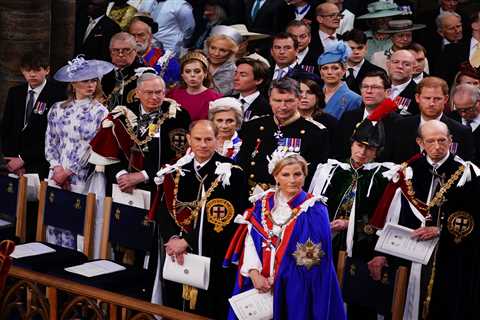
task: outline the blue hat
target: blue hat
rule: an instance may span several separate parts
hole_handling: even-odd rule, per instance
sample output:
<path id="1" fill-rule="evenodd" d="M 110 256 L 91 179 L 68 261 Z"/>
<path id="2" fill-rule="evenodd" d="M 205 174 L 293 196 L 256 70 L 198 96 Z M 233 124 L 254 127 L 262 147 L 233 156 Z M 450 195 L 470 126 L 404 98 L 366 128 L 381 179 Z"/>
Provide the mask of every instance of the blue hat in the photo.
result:
<path id="1" fill-rule="evenodd" d="M 320 66 L 331 63 L 338 63 L 336 62 L 345 63 L 348 57 L 351 55 L 351 49 L 342 41 L 336 41 L 331 45 L 325 48 L 325 52 L 318 57 L 317 64 Z"/>
<path id="2" fill-rule="evenodd" d="M 98 78 L 100 78 L 107 73 L 114 69 L 114 65 L 106 61 L 96 60 L 86 60 L 80 55 L 68 62 L 68 64 L 59 69 L 55 74 L 54 77 L 55 80 L 63 82 L 74 82 Z"/>

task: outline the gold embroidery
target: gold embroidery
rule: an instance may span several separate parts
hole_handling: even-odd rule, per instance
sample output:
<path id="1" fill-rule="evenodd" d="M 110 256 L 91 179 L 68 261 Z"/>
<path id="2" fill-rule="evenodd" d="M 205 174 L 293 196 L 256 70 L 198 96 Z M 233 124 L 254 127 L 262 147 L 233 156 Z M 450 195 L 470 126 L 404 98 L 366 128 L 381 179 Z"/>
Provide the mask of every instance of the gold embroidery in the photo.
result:
<path id="1" fill-rule="evenodd" d="M 299 266 L 305 266 L 309 270 L 315 265 L 320 265 L 321 259 L 325 254 L 321 247 L 321 243 L 320 242 L 316 244 L 312 242 L 310 238 L 303 244 L 297 242 L 296 250 L 293 254 L 296 260 L 296 264 Z"/>
<path id="2" fill-rule="evenodd" d="M 207 221 L 215 226 L 213 230 L 219 233 L 229 224 L 233 217 L 235 212 L 234 207 L 228 200 L 217 198 L 218 199 L 213 199 L 209 201 L 206 205 L 207 217 Z"/>
<path id="3" fill-rule="evenodd" d="M 465 211 L 457 211 L 449 216 L 448 219 L 447 229 L 454 237 L 454 243 L 458 244 L 465 238 L 472 233 L 475 223 L 473 218 L 471 214 Z"/>

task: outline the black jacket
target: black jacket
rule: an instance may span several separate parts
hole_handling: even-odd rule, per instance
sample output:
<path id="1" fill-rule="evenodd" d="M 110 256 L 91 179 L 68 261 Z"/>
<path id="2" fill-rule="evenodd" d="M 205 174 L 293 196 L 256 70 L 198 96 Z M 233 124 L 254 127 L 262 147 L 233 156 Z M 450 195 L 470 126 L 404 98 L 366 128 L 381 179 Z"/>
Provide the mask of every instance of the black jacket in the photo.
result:
<path id="1" fill-rule="evenodd" d="M 86 23 L 81 23 L 76 35 L 76 54 L 84 54 L 87 59 L 96 59 L 100 60 L 111 61 L 109 47 L 110 40 L 113 35 L 121 31 L 120 26 L 110 18 L 104 15 L 98 22 L 83 42 L 83 39 L 88 25 L 88 21 Z"/>
<path id="2" fill-rule="evenodd" d="M 47 114 L 51 107 L 54 103 L 65 99 L 65 88 L 51 80 L 47 80 L 47 82 L 37 99 L 34 108 L 27 124 L 24 127 L 24 120 L 28 88 L 28 84 L 23 84 L 10 88 L 8 94 L 1 128 L 2 152 L 6 157 L 15 157 L 20 156 L 25 163 L 24 167 L 28 173 L 38 173 L 42 179 L 48 175 L 49 165 L 45 158 L 45 136 L 47 125 Z M 46 103 L 43 111 L 42 103 Z"/>

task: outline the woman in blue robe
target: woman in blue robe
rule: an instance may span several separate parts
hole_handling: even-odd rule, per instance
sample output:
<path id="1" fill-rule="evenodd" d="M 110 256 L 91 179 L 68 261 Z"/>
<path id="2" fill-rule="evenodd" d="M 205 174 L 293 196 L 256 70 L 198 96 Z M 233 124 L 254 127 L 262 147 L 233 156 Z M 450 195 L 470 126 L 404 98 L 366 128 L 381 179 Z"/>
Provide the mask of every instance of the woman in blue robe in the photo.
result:
<path id="1" fill-rule="evenodd" d="M 342 41 L 338 41 L 332 46 L 328 47 L 324 53 L 319 57 L 318 62 L 321 77 L 324 83 L 323 91 L 325 98 L 325 107 L 324 111 L 338 119 L 340 119 L 344 112 L 356 109 L 360 107 L 362 103 L 362 97 L 349 89 L 348 85 L 342 80 L 345 76 L 346 70 L 345 64 L 348 57 L 351 52 L 350 48 Z"/>
<path id="2" fill-rule="evenodd" d="M 333 265 L 329 219 L 325 204 L 311 194 L 306 193 L 302 189 L 307 171 L 307 163 L 300 155 L 290 152 L 281 152 L 275 151 L 269 164 L 269 173 L 273 175 L 278 187 L 263 193 L 252 208 L 246 211 L 242 217 L 238 217 L 236 221 L 242 223 L 235 235 L 227 253 L 225 264 L 231 263 L 238 264 L 239 271 L 233 295 L 255 288 L 262 293 L 271 292 L 273 295 L 273 319 L 320 319 L 324 320 L 345 319 L 344 306 Z M 229 319 L 236 319 L 233 311 L 229 314 Z"/>

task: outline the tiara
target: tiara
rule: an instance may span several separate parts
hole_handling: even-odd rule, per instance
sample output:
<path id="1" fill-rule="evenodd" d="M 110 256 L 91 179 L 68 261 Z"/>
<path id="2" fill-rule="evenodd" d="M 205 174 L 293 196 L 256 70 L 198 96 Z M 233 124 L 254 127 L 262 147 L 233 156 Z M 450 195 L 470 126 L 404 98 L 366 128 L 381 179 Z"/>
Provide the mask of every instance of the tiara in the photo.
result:
<path id="1" fill-rule="evenodd" d="M 197 51 L 193 51 L 188 53 L 181 58 L 181 64 L 183 64 L 188 61 L 191 60 L 197 60 L 199 61 L 207 67 L 209 66 L 208 60 L 203 53 Z"/>
<path id="2" fill-rule="evenodd" d="M 268 166 L 268 170 L 269 174 L 272 174 L 275 168 L 280 161 L 286 158 L 292 156 L 297 155 L 299 154 L 294 152 L 288 151 L 286 151 L 282 148 L 278 148 L 270 155 L 272 156 L 267 156 Z"/>

